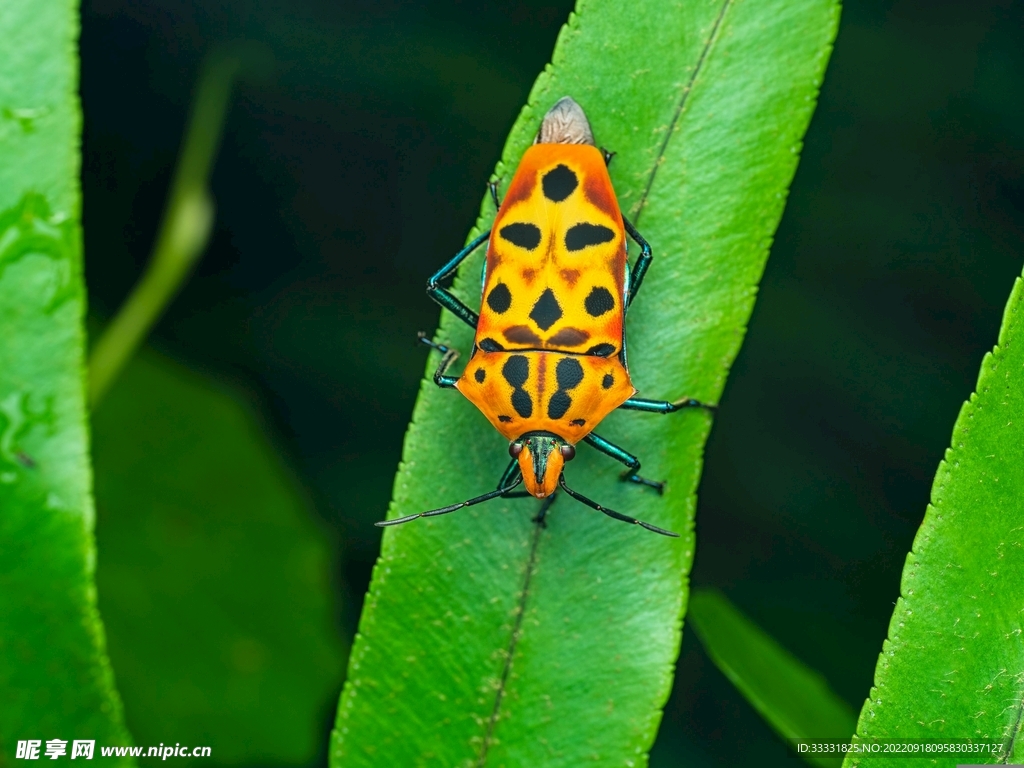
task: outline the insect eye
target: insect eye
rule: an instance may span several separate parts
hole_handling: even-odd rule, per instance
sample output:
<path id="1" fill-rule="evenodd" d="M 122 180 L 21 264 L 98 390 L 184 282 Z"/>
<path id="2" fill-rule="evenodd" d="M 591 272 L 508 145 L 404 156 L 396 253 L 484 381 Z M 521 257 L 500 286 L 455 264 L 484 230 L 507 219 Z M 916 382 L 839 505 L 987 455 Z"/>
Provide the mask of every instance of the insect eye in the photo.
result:
<path id="1" fill-rule="evenodd" d="M 509 444 L 509 453 L 512 458 L 517 458 L 522 451 L 523 447 L 522 443 L 514 442 Z"/>
<path id="2" fill-rule="evenodd" d="M 575 457 L 576 453 L 574 446 L 568 444 L 564 444 L 560 447 L 560 451 L 565 461 L 571 461 Z"/>

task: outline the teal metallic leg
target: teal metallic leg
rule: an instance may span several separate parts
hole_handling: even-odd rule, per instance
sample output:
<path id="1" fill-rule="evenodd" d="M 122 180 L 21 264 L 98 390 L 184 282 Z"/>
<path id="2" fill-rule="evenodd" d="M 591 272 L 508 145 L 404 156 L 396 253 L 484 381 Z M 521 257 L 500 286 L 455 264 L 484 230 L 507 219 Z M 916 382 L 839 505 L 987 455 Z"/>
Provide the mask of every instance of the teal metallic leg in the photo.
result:
<path id="1" fill-rule="evenodd" d="M 445 375 L 448 369 L 454 362 L 457 358 L 459 354 L 458 350 L 450 348 L 445 345 L 436 343 L 426 338 L 425 334 L 421 332 L 418 335 L 419 340 L 431 348 L 436 350 L 442 353 L 442 358 L 439 365 L 434 374 L 433 379 L 436 385 L 441 388 L 455 388 L 459 377 L 453 376 Z"/>
<path id="2" fill-rule="evenodd" d="M 618 407 L 622 409 L 664 414 L 671 413 L 688 408 L 702 408 L 713 412 L 717 410 L 717 405 L 706 404 L 694 399 L 686 398 L 673 402 L 640 398 L 629 398 Z"/>
<path id="3" fill-rule="evenodd" d="M 639 459 L 616 445 L 593 433 L 585 436 L 584 441 L 601 452 L 620 462 L 628 467 L 627 471 L 621 476 L 621 480 L 649 486 L 656 489 L 659 494 L 663 493 L 664 482 L 654 481 L 642 477 L 638 474 L 641 467 Z"/>
<path id="4" fill-rule="evenodd" d="M 427 294 L 442 307 L 449 310 L 471 327 L 475 329 L 478 322 L 478 315 L 447 290 L 439 285 L 440 282 L 452 276 L 460 265 L 472 252 L 489 238 L 490 230 L 476 238 L 461 250 L 446 264 L 427 281 Z"/>
<path id="5" fill-rule="evenodd" d="M 652 251 L 650 245 L 624 216 L 623 223 L 627 232 L 631 237 L 641 248 L 641 253 L 631 271 L 626 306 L 627 310 L 634 299 L 640 288 L 646 274 L 653 260 Z"/>

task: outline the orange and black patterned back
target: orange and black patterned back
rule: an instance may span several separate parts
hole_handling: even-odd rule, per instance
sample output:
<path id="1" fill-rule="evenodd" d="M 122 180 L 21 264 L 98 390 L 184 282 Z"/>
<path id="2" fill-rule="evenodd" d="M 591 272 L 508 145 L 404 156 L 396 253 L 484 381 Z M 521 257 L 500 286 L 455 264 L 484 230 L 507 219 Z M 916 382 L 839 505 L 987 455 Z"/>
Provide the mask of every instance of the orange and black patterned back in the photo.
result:
<path id="1" fill-rule="evenodd" d="M 625 234 L 621 215 L 601 151 L 590 145 L 537 144 L 526 150 L 496 217 L 488 249 L 486 273 L 476 344 L 484 352 L 507 350 L 546 350 L 607 357 L 622 351 L 626 260 Z"/>
<path id="2" fill-rule="evenodd" d="M 605 358 L 556 352 L 486 352 L 477 349 L 456 386 L 464 396 L 477 406 L 497 430 L 511 441 L 534 430 L 557 434 L 571 444 L 576 444 L 592 431 L 604 417 L 635 393 L 629 374 L 618 357 Z"/>

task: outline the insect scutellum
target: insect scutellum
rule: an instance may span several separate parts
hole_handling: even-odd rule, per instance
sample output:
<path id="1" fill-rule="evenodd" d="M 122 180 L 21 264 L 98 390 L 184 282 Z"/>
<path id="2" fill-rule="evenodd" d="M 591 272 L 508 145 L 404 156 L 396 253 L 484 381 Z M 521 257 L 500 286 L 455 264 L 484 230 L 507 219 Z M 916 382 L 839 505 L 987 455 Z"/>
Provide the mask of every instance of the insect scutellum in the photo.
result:
<path id="1" fill-rule="evenodd" d="M 502 201 L 493 182 L 490 189 L 498 208 L 492 229 L 476 237 L 428 280 L 427 295 L 475 330 L 473 352 L 461 376 L 447 375 L 458 351 L 420 336 L 422 341 L 443 354 L 433 381 L 441 388 L 459 389 L 509 441 L 510 461 L 495 490 L 454 505 L 377 523 L 386 526 L 447 513 L 498 497 L 527 495 L 548 499 L 561 487 L 568 495 L 609 516 L 671 537 L 677 534 L 604 507 L 566 486 L 563 470 L 581 440 L 628 467 L 621 479 L 663 491 L 664 483 L 641 477 L 638 458 L 592 431 L 615 408 L 665 414 L 688 408 L 714 409 L 692 398 L 665 401 L 636 398 L 626 361 L 625 314 L 637 294 L 653 259 L 650 246 L 620 211 L 606 166 L 613 153 L 597 149 L 588 119 L 579 104 L 567 96 L 558 100 L 543 117 L 534 144 L 525 151 Z M 442 286 L 467 257 L 487 242 L 479 314 Z M 635 240 L 641 251 L 631 269 L 627 259 L 626 236 Z"/>

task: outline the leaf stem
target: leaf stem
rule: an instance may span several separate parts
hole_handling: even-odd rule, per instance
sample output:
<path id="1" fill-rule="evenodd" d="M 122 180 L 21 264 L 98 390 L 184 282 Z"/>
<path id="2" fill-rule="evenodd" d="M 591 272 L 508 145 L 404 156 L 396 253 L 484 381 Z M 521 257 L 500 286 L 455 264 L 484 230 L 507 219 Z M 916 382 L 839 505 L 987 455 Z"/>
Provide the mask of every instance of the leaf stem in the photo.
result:
<path id="1" fill-rule="evenodd" d="M 104 330 L 93 348 L 89 361 L 89 405 L 94 410 L 117 376 L 185 281 L 207 245 L 214 220 L 214 203 L 209 191 L 209 178 L 221 138 L 232 86 L 241 64 L 239 55 L 221 50 L 210 55 L 204 63 L 199 78 L 188 125 L 182 145 L 164 216 L 157 235 L 149 265 L 115 317 Z"/>

